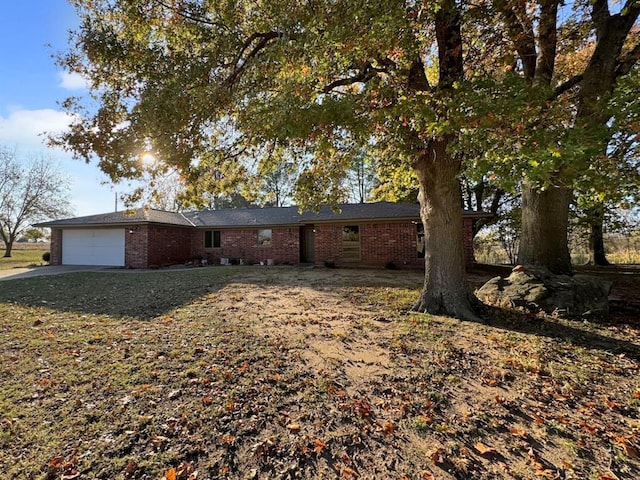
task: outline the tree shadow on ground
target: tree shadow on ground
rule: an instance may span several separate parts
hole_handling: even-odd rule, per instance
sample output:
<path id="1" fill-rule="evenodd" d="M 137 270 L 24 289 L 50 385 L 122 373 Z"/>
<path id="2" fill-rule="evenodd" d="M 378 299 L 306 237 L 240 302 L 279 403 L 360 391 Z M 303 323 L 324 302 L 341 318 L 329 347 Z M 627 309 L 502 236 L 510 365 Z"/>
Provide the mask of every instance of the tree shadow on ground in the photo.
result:
<path id="1" fill-rule="evenodd" d="M 610 313 L 607 318 L 581 319 L 556 318 L 549 315 L 527 313 L 519 310 L 485 306 L 482 316 L 489 326 L 522 333 L 548 337 L 570 342 L 576 345 L 591 349 L 596 349 L 618 354 L 623 354 L 636 359 L 640 359 L 640 269 L 633 266 L 620 266 L 616 267 L 600 267 L 578 268 L 576 273 L 587 274 L 611 281 L 613 285 L 609 299 Z M 511 271 L 510 267 L 497 267 L 480 265 L 473 271 L 476 275 L 471 284 L 478 289 L 484 282 L 497 275 L 508 276 Z"/>
<path id="2" fill-rule="evenodd" d="M 3 282 L 0 292 L 0 301 L 9 302 L 32 307 L 44 307 L 63 312 L 74 312 L 82 314 L 108 315 L 116 317 L 134 317 L 143 320 L 149 320 L 164 314 L 173 309 L 190 303 L 201 297 L 214 293 L 224 286 L 229 277 L 228 272 L 219 271 L 217 275 L 204 275 L 204 271 L 188 270 L 184 271 L 148 272 L 94 272 L 72 273 L 61 275 L 26 278 Z"/>
<path id="3" fill-rule="evenodd" d="M 620 331 L 626 330 L 618 323 L 611 323 L 605 320 L 591 320 L 556 318 L 547 315 L 537 314 L 490 306 L 484 306 L 483 319 L 488 326 L 505 330 L 555 339 L 590 349 L 595 349 L 617 354 L 623 354 L 631 358 L 640 359 L 640 341 L 635 341 L 617 336 L 604 334 L 610 327 Z M 640 325 L 622 325 L 628 330 L 632 329 L 637 330 Z"/>
<path id="4" fill-rule="evenodd" d="M 45 307 L 58 311 L 152 320 L 177 308 L 187 308 L 196 301 L 219 292 L 230 283 L 244 283 L 249 288 L 262 288 L 276 285 L 284 287 L 302 287 L 326 291 L 331 287 L 383 287 L 418 288 L 415 282 L 420 279 L 420 273 L 355 270 L 312 270 L 293 267 L 258 268 L 246 267 L 213 267 L 177 271 L 87 272 L 4 281 L 0 293 L 0 302 L 8 302 L 31 307 Z M 600 323 L 561 319 L 486 306 L 483 314 L 486 324 L 494 328 L 557 339 L 588 348 L 640 358 L 640 321 L 633 311 L 625 316 L 617 314 L 608 322 Z M 620 304 L 629 305 L 634 301 L 627 301 Z M 624 336 L 625 328 L 629 335 Z"/>

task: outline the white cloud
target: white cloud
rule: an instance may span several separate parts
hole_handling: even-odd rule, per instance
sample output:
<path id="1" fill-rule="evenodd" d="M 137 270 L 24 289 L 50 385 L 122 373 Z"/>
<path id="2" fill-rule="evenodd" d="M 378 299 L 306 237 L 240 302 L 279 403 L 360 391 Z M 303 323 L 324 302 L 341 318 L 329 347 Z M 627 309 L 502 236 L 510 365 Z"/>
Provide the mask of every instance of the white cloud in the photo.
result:
<path id="1" fill-rule="evenodd" d="M 0 116 L 0 144 L 8 148 L 16 148 L 21 151 L 28 151 L 45 148 L 46 138 L 46 134 L 53 133 L 60 133 L 68 128 L 73 118 L 70 114 L 52 109 L 43 109 L 35 110 L 15 109 L 9 113 L 7 117 Z"/>
<path id="2" fill-rule="evenodd" d="M 63 71 L 58 73 L 60 80 L 59 87 L 69 90 L 81 90 L 89 88 L 89 82 L 86 78 L 79 74 L 74 72 L 69 72 Z"/>
<path id="3" fill-rule="evenodd" d="M 62 170 L 69 177 L 71 189 L 71 203 L 75 210 L 75 215 L 86 215 L 104 212 L 112 211 L 114 203 L 114 191 L 108 186 L 101 183 L 108 179 L 95 164 L 87 164 L 82 161 L 72 159 L 71 154 L 60 149 L 52 149 L 46 146 L 46 134 L 63 132 L 69 126 L 73 118 L 70 114 L 52 109 L 27 110 L 19 107 L 12 107 L 7 117 L 0 115 L 0 147 L 4 147 L 17 154 L 19 158 L 29 159 L 31 156 L 43 154 L 59 162 Z"/>

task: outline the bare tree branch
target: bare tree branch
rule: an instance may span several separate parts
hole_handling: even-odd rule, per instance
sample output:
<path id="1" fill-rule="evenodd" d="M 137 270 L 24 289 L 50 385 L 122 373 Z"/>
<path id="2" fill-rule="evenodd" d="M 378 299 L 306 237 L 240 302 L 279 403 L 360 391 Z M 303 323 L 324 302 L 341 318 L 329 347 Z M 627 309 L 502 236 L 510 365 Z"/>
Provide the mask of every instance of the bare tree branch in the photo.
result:
<path id="1" fill-rule="evenodd" d="M 584 78 L 583 74 L 579 74 L 571 78 L 557 87 L 555 89 L 553 93 L 549 99 L 552 100 L 558 97 L 574 87 L 580 83 Z"/>
<path id="2" fill-rule="evenodd" d="M 358 83 L 365 83 L 376 77 L 380 73 L 386 73 L 387 69 L 373 67 L 368 61 L 355 75 L 335 80 L 322 88 L 322 93 L 328 93 L 338 87 L 352 85 Z"/>
<path id="3" fill-rule="evenodd" d="M 157 4 L 170 11 L 187 20 L 197 23 L 205 25 L 213 26 L 220 29 L 232 32 L 231 28 L 224 24 L 224 23 L 212 21 L 201 17 L 197 17 L 181 10 L 168 4 L 162 0 L 154 0 Z"/>
<path id="4" fill-rule="evenodd" d="M 284 33 L 273 31 L 270 32 L 254 33 L 244 42 L 237 56 L 234 65 L 234 69 L 224 82 L 224 85 L 230 88 L 235 84 L 246 70 L 247 64 L 254 58 L 268 45 L 270 41 L 284 37 Z M 248 53 L 246 52 L 257 40 L 259 40 Z"/>

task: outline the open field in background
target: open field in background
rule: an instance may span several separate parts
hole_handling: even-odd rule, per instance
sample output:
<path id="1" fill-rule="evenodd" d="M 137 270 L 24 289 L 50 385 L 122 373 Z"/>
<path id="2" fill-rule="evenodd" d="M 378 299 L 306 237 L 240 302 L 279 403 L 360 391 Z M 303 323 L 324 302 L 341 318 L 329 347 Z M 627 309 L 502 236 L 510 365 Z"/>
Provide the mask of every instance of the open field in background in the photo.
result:
<path id="1" fill-rule="evenodd" d="M 605 239 L 605 247 L 608 260 L 614 264 L 640 264 L 640 234 L 633 236 L 620 236 L 610 237 Z M 572 259 L 575 264 L 584 264 L 590 259 L 588 245 L 583 240 L 580 244 L 576 244 L 572 249 Z"/>
<path id="2" fill-rule="evenodd" d="M 422 281 L 421 272 L 275 267 L 210 267 L 180 271 L 79 273 L 2 282 L 0 295 L 0 470 L 6 478 L 49 479 L 125 479 L 196 478 L 439 479 L 639 479 L 640 469 L 640 281 L 637 275 L 622 275 L 614 291 L 631 310 L 615 305 L 613 318 L 602 323 L 565 320 L 487 309 L 484 324 L 410 313 L 407 309 L 418 294 Z M 492 275 L 474 271 L 469 277 L 476 287 Z"/>
<path id="3" fill-rule="evenodd" d="M 605 239 L 605 245 L 607 258 L 612 264 L 623 265 L 640 265 L 640 236 L 636 236 L 630 237 L 616 237 Z M 508 264 L 509 260 L 507 255 L 502 246 L 496 242 L 488 242 L 481 238 L 475 243 L 475 255 L 476 261 L 482 264 Z M 573 264 L 578 265 L 584 265 L 589 261 L 590 257 L 587 240 L 582 237 L 578 243 L 574 241 L 570 247 L 571 256 Z"/>
<path id="4" fill-rule="evenodd" d="M 49 251 L 50 246 L 50 242 L 14 242 L 14 250 L 34 250 Z M 4 243 L 0 240 L 0 251 L 4 251 L 5 247 Z"/>
<path id="5" fill-rule="evenodd" d="M 12 256 L 8 258 L 4 258 L 5 248 L 0 248 L 0 270 L 46 265 L 42 258 L 44 253 L 49 251 L 49 244 L 35 243 L 27 243 L 21 244 L 15 243 L 12 252 Z"/>

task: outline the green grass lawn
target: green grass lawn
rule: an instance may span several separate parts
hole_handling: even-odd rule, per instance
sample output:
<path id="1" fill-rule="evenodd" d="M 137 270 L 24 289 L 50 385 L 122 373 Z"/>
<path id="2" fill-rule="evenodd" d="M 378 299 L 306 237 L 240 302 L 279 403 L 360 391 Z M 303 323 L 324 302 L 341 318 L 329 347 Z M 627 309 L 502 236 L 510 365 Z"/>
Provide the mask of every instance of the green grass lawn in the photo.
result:
<path id="1" fill-rule="evenodd" d="M 305 269 L 286 267 L 210 267 L 186 270 L 91 272 L 3 281 L 0 287 L 0 465 L 4 479 L 260 479 L 283 478 L 350 479 L 528 480 L 549 478 L 637 480 L 640 469 L 640 326 L 631 322 L 595 323 L 488 310 L 483 324 L 410 313 L 406 310 L 418 294 L 423 277 L 417 272 L 377 270 Z"/>
<path id="2" fill-rule="evenodd" d="M 24 249 L 14 248 L 12 251 L 12 256 L 5 258 L 4 255 L 6 251 L 0 248 L 0 270 L 45 265 L 47 263 L 43 261 L 42 256 L 47 250 L 29 249 Z"/>

